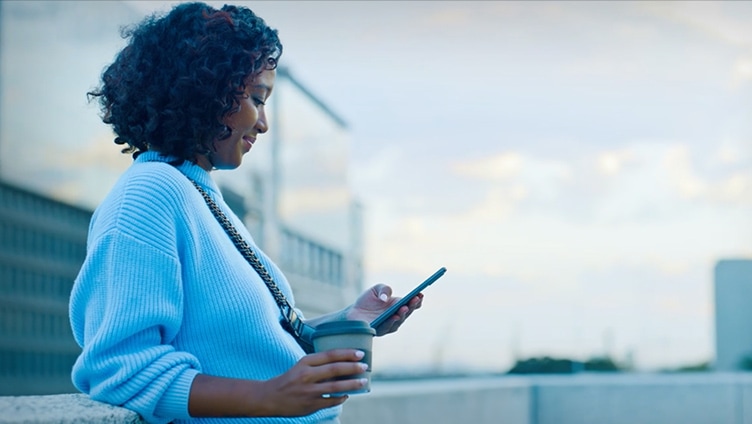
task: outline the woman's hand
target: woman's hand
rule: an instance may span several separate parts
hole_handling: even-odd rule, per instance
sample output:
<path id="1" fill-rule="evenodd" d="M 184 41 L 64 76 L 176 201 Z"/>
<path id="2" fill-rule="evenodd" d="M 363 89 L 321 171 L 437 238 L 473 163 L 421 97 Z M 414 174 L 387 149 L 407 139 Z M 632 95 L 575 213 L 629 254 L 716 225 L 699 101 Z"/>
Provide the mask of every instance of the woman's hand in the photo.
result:
<path id="1" fill-rule="evenodd" d="M 346 319 L 366 321 L 370 323 L 393 304 L 400 300 L 400 298 L 392 297 L 392 288 L 384 284 L 376 284 L 359 296 L 353 305 L 346 311 Z M 389 318 L 376 329 L 377 335 L 380 336 L 391 333 L 396 331 L 412 313 L 422 305 L 423 294 L 419 293 L 409 301 L 407 305 L 401 307 L 394 316 Z"/>
<path id="2" fill-rule="evenodd" d="M 283 374 L 265 381 L 238 379 L 199 374 L 193 379 L 189 399 L 189 412 L 192 417 L 241 417 L 284 416 L 288 417 L 308 415 L 322 409 L 342 404 L 347 400 L 348 396 L 329 397 L 324 395 L 362 389 L 368 381 L 364 379 L 354 379 L 329 381 L 336 377 L 351 376 L 365 372 L 366 364 L 360 362 L 364 352 L 352 349 L 337 349 L 304 356 L 289 370 Z"/>
<path id="3" fill-rule="evenodd" d="M 308 415 L 322 409 L 342 404 L 347 400 L 349 396 L 323 397 L 329 394 L 362 389 L 367 383 L 366 379 L 332 380 L 334 378 L 364 373 L 367 364 L 358 361 L 363 357 L 363 352 L 351 349 L 337 349 L 307 355 L 302 358 L 295 366 L 285 373 L 264 383 L 264 398 L 259 401 L 260 405 L 268 405 L 270 410 L 262 415 L 267 416 L 297 416 Z"/>

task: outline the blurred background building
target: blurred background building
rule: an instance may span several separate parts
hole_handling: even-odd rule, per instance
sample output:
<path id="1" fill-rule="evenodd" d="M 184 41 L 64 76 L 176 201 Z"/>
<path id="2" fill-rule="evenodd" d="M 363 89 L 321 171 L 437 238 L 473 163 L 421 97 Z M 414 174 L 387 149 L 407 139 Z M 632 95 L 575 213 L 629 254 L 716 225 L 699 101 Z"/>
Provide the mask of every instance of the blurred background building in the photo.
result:
<path id="1" fill-rule="evenodd" d="M 719 371 L 727 371 L 752 370 L 752 308 L 748 307 L 752 296 L 752 260 L 734 259 L 720 260 L 714 269 L 715 301 L 716 355 L 714 368 Z"/>
<path id="2" fill-rule="evenodd" d="M 79 350 L 72 338 L 66 309 L 73 281 L 84 258 L 88 223 L 92 212 L 118 176 L 131 163 L 131 157 L 120 153 L 110 129 L 100 122 L 96 105 L 87 103 L 86 92 L 97 85 L 99 74 L 125 42 L 117 36 L 119 22 L 137 22 L 142 15 L 124 2 L 51 2 L 0 2 L 0 250 L 0 395 L 61 393 L 76 391 L 70 382 L 70 370 Z M 281 267 L 293 285 L 299 307 L 309 316 L 338 309 L 351 302 L 361 288 L 363 276 L 361 207 L 349 189 L 347 166 L 349 135 L 346 123 L 295 78 L 288 69 L 279 68 L 274 97 L 268 103 L 271 128 L 238 170 L 213 174 L 228 203 L 245 222 L 257 242 Z"/>

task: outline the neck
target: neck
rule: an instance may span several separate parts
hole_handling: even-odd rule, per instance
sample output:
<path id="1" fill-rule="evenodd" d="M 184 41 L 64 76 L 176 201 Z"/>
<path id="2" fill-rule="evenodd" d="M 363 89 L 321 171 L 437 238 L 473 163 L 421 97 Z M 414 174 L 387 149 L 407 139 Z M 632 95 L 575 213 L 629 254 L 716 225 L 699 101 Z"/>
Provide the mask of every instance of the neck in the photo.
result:
<path id="1" fill-rule="evenodd" d="M 209 155 L 196 155 L 195 159 L 195 163 L 201 167 L 208 172 L 211 172 L 214 168 L 214 164 Z"/>

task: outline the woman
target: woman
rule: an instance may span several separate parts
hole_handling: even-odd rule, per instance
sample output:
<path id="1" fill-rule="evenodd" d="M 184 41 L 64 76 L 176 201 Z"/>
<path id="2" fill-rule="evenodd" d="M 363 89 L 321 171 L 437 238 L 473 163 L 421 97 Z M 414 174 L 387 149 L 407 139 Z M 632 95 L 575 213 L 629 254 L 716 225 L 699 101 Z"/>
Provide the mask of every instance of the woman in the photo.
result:
<path id="1" fill-rule="evenodd" d="M 344 349 L 306 355 L 294 336 L 279 323 L 283 316 L 266 283 L 237 249 L 206 203 L 214 202 L 267 268 L 283 297 L 294 306 L 291 288 L 280 271 L 254 244 L 251 236 L 225 203 L 210 174 L 214 169 L 235 169 L 269 126 L 264 107 L 273 89 L 277 62 L 283 49 L 276 32 L 245 7 L 224 6 L 220 11 L 202 3 L 179 4 L 164 16 L 152 15 L 127 33 L 129 42 L 103 74 L 101 87 L 89 94 L 100 101 L 104 122 L 111 125 L 118 137 L 114 141 L 135 159 L 92 216 L 87 245 L 87 256 L 76 280 L 69 305 L 74 337 L 83 350 L 72 370 L 74 385 L 94 399 L 132 409 L 149 422 L 158 423 L 217 417 L 236 417 L 242 422 L 275 423 L 336 423 L 345 397 L 329 397 L 324 394 L 360 389 L 366 382 L 357 379 L 328 381 L 332 378 L 362 373 L 362 352 Z M 376 285 L 361 295 L 352 306 L 308 322 L 312 326 L 331 320 L 352 319 L 369 322 L 396 301 L 387 285 Z M 395 331 L 420 304 L 423 296 L 417 296 L 377 330 L 377 336 Z"/>

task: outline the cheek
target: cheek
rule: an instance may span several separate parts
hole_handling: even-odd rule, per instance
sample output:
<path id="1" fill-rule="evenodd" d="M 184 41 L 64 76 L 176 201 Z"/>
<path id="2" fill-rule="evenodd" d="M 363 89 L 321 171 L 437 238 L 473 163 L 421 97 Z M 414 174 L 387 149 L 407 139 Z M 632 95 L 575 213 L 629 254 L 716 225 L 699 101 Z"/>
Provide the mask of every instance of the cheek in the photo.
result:
<path id="1" fill-rule="evenodd" d="M 246 124 L 251 127 L 256 125 L 257 122 L 259 118 L 258 110 L 255 108 L 249 108 L 247 111 L 247 119 Z"/>
<path id="2" fill-rule="evenodd" d="M 235 114 L 230 117 L 231 127 L 236 130 L 245 131 L 249 128 L 254 126 L 258 119 L 258 111 L 254 105 L 248 100 L 244 100 L 241 104 L 240 110 Z"/>
<path id="3" fill-rule="evenodd" d="M 229 141 L 232 137 L 220 140 L 215 140 L 213 144 L 214 152 L 215 155 L 220 154 L 225 151 L 227 150 L 228 143 Z"/>

